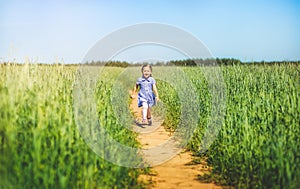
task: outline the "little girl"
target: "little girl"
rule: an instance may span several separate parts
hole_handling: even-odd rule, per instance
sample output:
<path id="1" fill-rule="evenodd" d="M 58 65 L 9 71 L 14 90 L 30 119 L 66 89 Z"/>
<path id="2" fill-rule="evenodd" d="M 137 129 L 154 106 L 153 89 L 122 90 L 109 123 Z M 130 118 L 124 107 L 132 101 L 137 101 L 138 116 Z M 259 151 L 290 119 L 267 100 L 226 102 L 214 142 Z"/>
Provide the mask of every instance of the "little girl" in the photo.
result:
<path id="1" fill-rule="evenodd" d="M 131 98 L 132 98 L 136 97 L 134 96 L 139 86 L 140 90 L 138 94 L 138 107 L 142 107 L 142 123 L 145 124 L 148 118 L 148 125 L 152 125 L 151 112 L 151 107 L 155 105 L 157 99 L 159 101 L 159 97 L 156 85 L 156 81 L 155 80 L 152 76 L 152 66 L 148 64 L 145 65 L 143 65 L 141 70 L 142 72 L 142 77 L 138 78 L 135 86 L 132 93 Z"/>

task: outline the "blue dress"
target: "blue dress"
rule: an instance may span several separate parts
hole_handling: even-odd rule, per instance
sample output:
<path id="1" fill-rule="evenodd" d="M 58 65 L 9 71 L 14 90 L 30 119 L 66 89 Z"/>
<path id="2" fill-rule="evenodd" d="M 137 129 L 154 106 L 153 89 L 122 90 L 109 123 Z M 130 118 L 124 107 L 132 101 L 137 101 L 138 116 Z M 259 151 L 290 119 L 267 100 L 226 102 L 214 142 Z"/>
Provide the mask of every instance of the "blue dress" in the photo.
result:
<path id="1" fill-rule="evenodd" d="M 150 77 L 147 79 L 143 77 L 139 77 L 141 78 L 138 78 L 136 83 L 140 88 L 140 90 L 138 94 L 138 107 L 141 107 L 143 102 L 147 102 L 150 108 L 151 107 L 155 105 L 155 96 L 153 92 L 153 88 L 152 88 L 155 83 L 156 85 L 156 82 L 154 78 Z"/>

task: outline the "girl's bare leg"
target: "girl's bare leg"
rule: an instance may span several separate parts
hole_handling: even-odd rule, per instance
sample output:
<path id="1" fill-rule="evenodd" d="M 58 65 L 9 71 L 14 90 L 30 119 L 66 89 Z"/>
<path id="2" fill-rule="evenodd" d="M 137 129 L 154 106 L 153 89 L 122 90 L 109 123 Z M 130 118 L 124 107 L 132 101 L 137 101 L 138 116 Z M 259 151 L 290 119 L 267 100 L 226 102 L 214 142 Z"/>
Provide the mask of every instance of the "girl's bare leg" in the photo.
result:
<path id="1" fill-rule="evenodd" d="M 143 102 L 142 105 L 142 115 L 143 123 L 147 122 L 146 121 L 147 116 L 149 107 L 148 108 L 148 104 L 145 102 Z"/>
<path id="2" fill-rule="evenodd" d="M 152 108 L 148 107 L 147 114 L 148 124 L 151 125 L 152 125 L 152 120 L 151 117 L 152 119 L 151 113 L 151 109 Z"/>
<path id="3" fill-rule="evenodd" d="M 148 105 L 147 114 L 147 119 L 151 119 L 151 109 Z"/>

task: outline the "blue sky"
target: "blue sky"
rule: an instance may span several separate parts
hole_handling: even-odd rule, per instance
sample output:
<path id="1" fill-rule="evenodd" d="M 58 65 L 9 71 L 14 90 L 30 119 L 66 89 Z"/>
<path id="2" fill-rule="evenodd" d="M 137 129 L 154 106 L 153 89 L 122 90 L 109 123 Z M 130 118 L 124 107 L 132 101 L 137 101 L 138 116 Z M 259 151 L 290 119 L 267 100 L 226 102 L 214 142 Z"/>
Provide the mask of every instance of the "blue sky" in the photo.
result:
<path id="1" fill-rule="evenodd" d="M 158 0 L 106 1 L 102 0 L 98 1 L 60 0 L 47 1 L 33 0 L 5 0 L 0 2 L 0 61 L 10 61 L 14 59 L 23 63 L 27 57 L 30 61 L 49 63 L 62 60 L 66 63 L 76 63 L 81 62 L 84 56 L 95 43 L 112 32 L 124 27 L 136 24 L 149 22 L 169 24 L 189 32 L 203 42 L 210 50 L 214 57 L 236 58 L 243 61 L 280 60 L 300 60 L 300 12 L 300 2 L 295 0 L 268 0 L 264 1 L 254 0 L 239 1 L 235 0 L 220 0 L 162 1 Z M 118 57 L 131 62 L 132 57 L 124 55 Z M 170 53 L 169 59 L 181 57 Z M 161 51 L 167 53 L 169 51 Z"/>

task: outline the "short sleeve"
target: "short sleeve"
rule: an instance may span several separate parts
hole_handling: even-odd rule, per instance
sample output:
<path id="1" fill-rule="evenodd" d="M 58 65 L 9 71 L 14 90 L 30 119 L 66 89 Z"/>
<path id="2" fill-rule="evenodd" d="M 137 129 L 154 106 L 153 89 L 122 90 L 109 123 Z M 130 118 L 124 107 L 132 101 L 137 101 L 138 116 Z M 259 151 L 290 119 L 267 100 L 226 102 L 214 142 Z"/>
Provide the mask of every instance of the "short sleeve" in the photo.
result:
<path id="1" fill-rule="evenodd" d="M 156 84 L 156 80 L 155 79 L 151 77 L 151 81 L 152 85 L 155 85 Z"/>
<path id="2" fill-rule="evenodd" d="M 141 83 L 142 79 L 140 78 L 138 78 L 136 82 L 137 86 L 138 85 Z"/>

